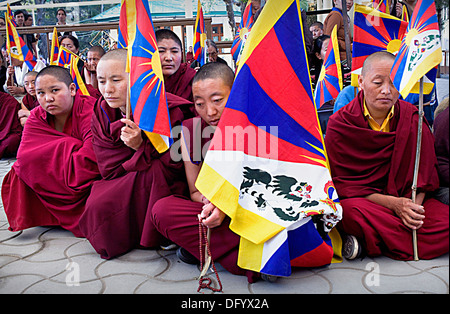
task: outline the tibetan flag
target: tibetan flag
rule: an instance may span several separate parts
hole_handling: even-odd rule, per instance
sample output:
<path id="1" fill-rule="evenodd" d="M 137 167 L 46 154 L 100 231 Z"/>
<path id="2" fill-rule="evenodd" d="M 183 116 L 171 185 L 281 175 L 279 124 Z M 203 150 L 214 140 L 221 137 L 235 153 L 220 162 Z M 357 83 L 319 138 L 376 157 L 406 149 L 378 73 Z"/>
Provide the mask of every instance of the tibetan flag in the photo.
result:
<path id="1" fill-rule="evenodd" d="M 336 24 L 332 31 L 327 50 L 315 91 L 315 103 L 317 108 L 321 107 L 324 103 L 336 98 L 343 87 L 343 81 L 342 72 L 340 64 L 339 46 L 337 36 L 337 26 Z"/>
<path id="2" fill-rule="evenodd" d="M 400 49 L 391 71 L 391 78 L 395 86 L 399 91 L 403 98 L 406 98 L 418 81 L 430 71 L 434 71 L 434 68 L 441 63 L 442 59 L 441 38 L 434 0 L 419 0 L 416 5 L 405 35 L 402 41 Z M 430 79 L 435 81 L 435 77 Z"/>
<path id="3" fill-rule="evenodd" d="M 12 57 L 17 59 L 26 63 L 30 71 L 32 71 L 36 65 L 37 61 L 35 57 L 30 50 L 18 33 L 10 18 L 5 13 L 6 25 L 6 29 L 7 49 Z"/>
<path id="4" fill-rule="evenodd" d="M 408 10 L 405 4 L 404 6 L 403 4 L 402 9 L 402 13 L 401 18 L 402 20 L 407 22 L 408 24 L 409 22 L 409 17 Z"/>
<path id="5" fill-rule="evenodd" d="M 78 62 L 80 58 L 77 56 L 75 56 L 71 58 L 70 71 L 73 81 L 76 86 L 77 90 L 79 90 L 80 91 L 82 95 L 90 96 L 85 84 L 78 69 Z"/>
<path id="6" fill-rule="evenodd" d="M 373 53 L 379 51 L 386 51 L 395 54 L 399 51 L 401 41 L 405 34 L 408 24 L 393 16 L 378 11 L 366 6 L 355 4 L 354 25 L 353 47 L 352 58 L 352 86 L 358 87 L 358 76 L 360 75 L 363 64 L 366 58 Z"/>
<path id="7" fill-rule="evenodd" d="M 59 51 L 60 49 L 59 44 L 58 33 L 56 27 L 54 27 L 53 32 L 51 44 L 50 63 L 50 65 L 57 65 L 58 61 Z"/>
<path id="8" fill-rule="evenodd" d="M 314 102 L 309 74 L 302 27 L 300 0 L 280 0 L 267 2 L 253 28 L 244 48 L 233 87 L 196 181 L 196 188 L 211 202 L 231 218 L 230 229 L 241 237 L 238 264 L 242 268 L 277 276 L 290 276 L 292 266 L 311 267 L 328 264 L 332 261 L 333 249 L 329 237 L 322 238 L 313 223 L 317 219 L 317 228 L 330 231 L 342 218 L 342 209 L 332 182 L 328 166 L 323 138 Z"/>
<path id="9" fill-rule="evenodd" d="M 200 63 L 200 66 L 203 66 L 206 62 L 206 45 L 207 35 L 206 35 L 203 11 L 200 0 L 198 0 L 198 7 L 196 20 L 195 25 L 194 43 L 193 46 L 194 59 Z"/>
<path id="10" fill-rule="evenodd" d="M 7 3 L 7 18 L 8 16 L 11 22 L 14 26 L 15 27 L 17 27 L 18 26 L 13 16 L 12 11 L 10 7 L 9 3 Z"/>
<path id="11" fill-rule="evenodd" d="M 134 38 L 135 28 L 135 17 L 136 13 L 135 9 L 136 7 L 135 0 L 121 0 L 120 17 L 119 21 L 118 38 L 118 48 L 127 48 L 129 43 Z"/>
<path id="12" fill-rule="evenodd" d="M 160 153 L 164 152 L 169 148 L 173 141 L 171 137 L 171 128 L 168 105 L 167 103 L 161 63 L 148 1 L 136 1 L 136 28 L 133 42 L 129 41 L 128 52 L 131 57 L 130 62 L 130 102 L 133 114 L 134 121 L 146 134 L 154 146 Z"/>
<path id="13" fill-rule="evenodd" d="M 252 28 L 253 24 L 252 5 L 250 0 L 246 7 L 239 26 L 236 33 L 231 49 L 231 54 L 233 58 L 237 65 L 238 65 L 243 48 Z"/>
<path id="14" fill-rule="evenodd" d="M 72 58 L 76 57 L 71 51 L 64 47 L 60 47 L 60 51 L 59 52 L 57 61 L 56 65 L 70 69 L 70 68 L 72 64 Z"/>
<path id="15" fill-rule="evenodd" d="M 388 14 L 390 14 L 390 1 L 388 0 L 373 0 L 373 8 L 376 9 L 381 12 Z"/>

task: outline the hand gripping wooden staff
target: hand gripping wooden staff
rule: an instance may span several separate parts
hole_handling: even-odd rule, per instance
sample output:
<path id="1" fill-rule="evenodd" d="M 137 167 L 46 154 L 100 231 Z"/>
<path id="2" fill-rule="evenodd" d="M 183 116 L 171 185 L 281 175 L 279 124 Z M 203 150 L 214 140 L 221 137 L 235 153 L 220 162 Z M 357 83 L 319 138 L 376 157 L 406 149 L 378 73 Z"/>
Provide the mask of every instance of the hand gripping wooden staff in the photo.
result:
<path id="1" fill-rule="evenodd" d="M 424 84 L 423 81 L 423 76 L 420 80 L 419 108 L 419 118 L 417 140 L 415 162 L 413 181 L 412 188 L 412 202 L 415 203 L 416 199 L 419 168 L 421 151 L 422 133 L 423 119 L 424 115 L 423 106 L 423 88 Z M 414 260 L 417 261 L 419 260 L 418 252 L 417 235 L 417 230 L 413 228 L 412 232 L 413 242 L 413 248 Z"/>

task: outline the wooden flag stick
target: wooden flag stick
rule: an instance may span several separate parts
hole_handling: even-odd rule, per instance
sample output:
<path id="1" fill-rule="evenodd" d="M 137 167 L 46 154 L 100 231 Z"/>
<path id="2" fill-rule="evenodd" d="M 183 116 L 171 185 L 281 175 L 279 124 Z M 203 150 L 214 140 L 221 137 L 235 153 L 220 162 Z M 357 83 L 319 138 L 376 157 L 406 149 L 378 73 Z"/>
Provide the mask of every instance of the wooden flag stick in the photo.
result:
<path id="1" fill-rule="evenodd" d="M 418 177 L 420 160 L 421 151 L 422 133 L 422 129 L 424 113 L 423 108 L 423 88 L 424 84 L 423 81 L 423 76 L 420 80 L 419 108 L 419 118 L 417 140 L 415 163 L 413 180 L 412 191 L 412 200 L 414 204 L 416 202 L 417 188 Z M 413 248 L 414 260 L 417 261 L 419 260 L 418 252 L 417 235 L 417 230 L 412 230 L 413 244 Z"/>
<path id="2" fill-rule="evenodd" d="M 131 111 L 130 94 L 130 89 L 128 86 L 127 90 L 126 107 L 126 119 L 130 120 L 131 116 Z"/>

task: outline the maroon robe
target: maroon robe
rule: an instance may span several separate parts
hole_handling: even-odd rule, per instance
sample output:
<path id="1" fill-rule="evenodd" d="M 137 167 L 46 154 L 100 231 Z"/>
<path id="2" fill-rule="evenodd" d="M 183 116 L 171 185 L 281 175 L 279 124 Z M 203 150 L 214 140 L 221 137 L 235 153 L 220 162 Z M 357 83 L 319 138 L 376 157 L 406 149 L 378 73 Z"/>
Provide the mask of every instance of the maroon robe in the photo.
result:
<path id="1" fill-rule="evenodd" d="M 173 162 L 169 150 L 163 154 L 159 154 L 144 134 L 142 146 L 136 151 L 126 146 L 120 138 L 121 129 L 124 125 L 120 120 L 123 116 L 120 110 L 111 108 L 102 97 L 97 101 L 92 121 L 93 143 L 97 157 L 102 179 L 94 184 L 86 206 L 86 210 L 80 221 L 80 228 L 87 239 L 102 258 L 109 259 L 139 247 L 158 247 L 163 239 L 154 226 L 150 218 L 153 205 L 157 200 L 172 194 L 187 194 L 187 186 L 183 162 Z M 170 115 L 172 126 L 179 125 L 186 117 L 184 112 L 190 112 L 191 103 L 180 97 L 167 93 Z"/>
<path id="2" fill-rule="evenodd" d="M 172 195 L 158 201 L 153 208 L 153 222 L 162 235 L 188 251 L 198 259 L 200 258 L 199 247 L 199 224 L 197 216 L 202 212 L 203 203 L 195 202 L 186 196 L 178 195 Z M 213 260 L 219 263 L 230 272 L 237 275 L 245 275 L 250 283 L 255 282 L 260 275 L 254 272 L 242 269 L 237 265 L 240 237 L 229 229 L 230 218 L 227 216 L 220 226 L 211 229 L 210 248 Z M 202 152 L 206 151 L 204 148 L 212 138 L 212 133 L 210 138 L 195 137 L 195 135 L 201 135 L 204 129 L 208 125 L 200 118 L 193 118 L 183 122 L 183 131 L 187 130 L 190 136 L 186 138 L 186 132 L 184 136 L 191 160 L 195 164 L 199 164 L 203 159 Z M 193 143 L 201 143 L 201 145 L 197 145 Z"/>
<path id="3" fill-rule="evenodd" d="M 27 93 L 23 98 L 22 100 L 22 104 L 30 111 L 36 107 L 39 106 L 39 101 L 38 103 L 37 98 Z"/>
<path id="4" fill-rule="evenodd" d="M 18 112 L 21 108 L 20 105 L 14 97 L 4 92 L 0 92 L 0 159 L 4 157 L 14 157 L 16 154 L 20 143 L 22 132 L 22 127 L 18 118 Z"/>
<path id="5" fill-rule="evenodd" d="M 329 118 L 325 140 L 333 180 L 343 208 L 343 219 L 340 226 L 346 233 L 354 235 L 363 242 L 369 256 L 386 255 L 394 259 L 409 260 L 413 259 L 412 232 L 393 211 L 366 199 L 369 194 L 378 193 L 400 197 L 411 198 L 411 191 L 415 159 L 418 124 L 418 111 L 414 106 L 401 100 L 395 104 L 394 115 L 390 122 L 390 132 L 382 132 L 371 130 L 363 114 L 363 103 L 364 95 L 361 91 L 354 100 Z M 434 199 L 429 198 L 429 192 L 423 204 L 426 218 L 423 225 L 418 231 L 419 258 L 428 259 L 445 254 L 449 248 L 449 207 Z M 423 126 L 422 149 L 418 182 L 418 193 L 435 191 L 439 185 L 436 156 L 434 150 L 434 139 L 426 121 Z"/>
<path id="6" fill-rule="evenodd" d="M 192 82 L 196 72 L 194 69 L 190 68 L 189 64 L 183 63 L 177 71 L 172 75 L 165 80 L 165 87 L 166 91 L 175 95 L 179 96 L 192 102 L 193 102 L 192 86 Z"/>
<path id="7" fill-rule="evenodd" d="M 85 84 L 86 88 L 90 95 L 91 96 L 97 99 L 101 97 L 102 96 L 99 90 L 94 87 L 90 84 Z"/>
<path id="8" fill-rule="evenodd" d="M 31 111 L 24 130 L 22 140 L 17 156 L 17 160 L 9 173 L 5 176 L 2 187 L 2 200 L 9 223 L 11 232 L 37 226 L 59 225 L 70 231 L 76 236 L 82 236 L 78 227 L 78 221 L 85 208 L 85 203 L 90 191 L 93 181 L 99 178 L 99 173 L 94 152 L 92 148 L 90 122 L 95 99 L 91 97 L 75 95 L 71 114 L 67 119 L 62 133 L 54 129 L 54 117 L 48 113 L 40 106 Z"/>

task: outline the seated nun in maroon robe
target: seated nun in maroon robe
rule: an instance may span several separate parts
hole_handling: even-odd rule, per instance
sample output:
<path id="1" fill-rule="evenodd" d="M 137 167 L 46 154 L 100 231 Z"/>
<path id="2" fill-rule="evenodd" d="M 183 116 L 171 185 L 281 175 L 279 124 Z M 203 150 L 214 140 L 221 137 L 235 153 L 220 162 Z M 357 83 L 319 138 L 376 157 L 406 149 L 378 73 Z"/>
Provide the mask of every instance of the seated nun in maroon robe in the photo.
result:
<path id="1" fill-rule="evenodd" d="M 4 157 L 15 157 L 20 143 L 22 132 L 22 127 L 18 119 L 18 112 L 20 109 L 20 105 L 16 99 L 12 96 L 4 92 L 0 92 L 0 159 Z"/>
<path id="2" fill-rule="evenodd" d="M 194 69 L 190 68 L 190 65 L 186 63 L 182 63 L 182 47 L 181 40 L 172 30 L 162 29 L 155 32 L 155 34 L 160 55 L 163 72 L 166 91 L 186 99 L 193 102 L 192 89 L 192 81 L 196 73 Z"/>
<path id="3" fill-rule="evenodd" d="M 325 141 L 331 168 L 331 172 L 343 209 L 344 214 L 340 226 L 347 235 L 342 255 L 350 259 L 356 258 L 362 247 L 369 256 L 385 255 L 397 260 L 413 260 L 412 228 L 417 230 L 418 242 L 418 254 L 421 259 L 431 259 L 447 253 L 449 249 L 449 207 L 433 198 L 431 193 L 439 187 L 437 160 L 434 149 L 434 138 L 426 121 L 423 125 L 423 133 L 416 203 L 411 200 L 418 128 L 418 110 L 411 104 L 398 99 L 399 94 L 390 80 L 390 71 L 394 61 L 394 56 L 387 52 L 378 52 L 366 58 L 359 81 L 361 90 L 355 99 L 332 116 L 328 123 Z"/>
<path id="4" fill-rule="evenodd" d="M 56 66 L 49 66 L 41 71 L 36 78 L 36 92 L 40 106 L 33 109 L 26 123 L 16 161 L 9 173 L 5 176 L 2 187 L 2 200 L 11 231 L 17 231 L 37 226 L 60 226 L 70 231 L 77 237 L 82 236 L 78 224 L 79 219 L 85 208 L 85 203 L 90 191 L 92 183 L 100 177 L 94 152 L 92 148 L 90 122 L 95 99 L 89 96 L 81 96 L 76 92 L 76 88 L 67 69 Z"/>
<path id="5" fill-rule="evenodd" d="M 183 122 L 181 147 L 190 194 L 190 198 L 183 195 L 173 195 L 160 200 L 153 207 L 153 218 L 155 225 L 161 234 L 181 247 L 177 252 L 178 257 L 188 263 L 197 263 L 200 256 L 199 247 L 199 218 L 211 231 L 210 248 L 213 260 L 219 262 L 225 269 L 234 274 L 247 276 L 249 282 L 253 282 L 260 276 L 256 272 L 244 270 L 237 266 L 237 262 L 240 237 L 229 229 L 230 218 L 206 199 L 195 187 L 195 182 L 200 171 L 203 159 L 227 101 L 234 79 L 234 73 L 227 65 L 219 63 L 209 63 L 200 69 L 194 79 L 193 88 L 196 111 L 200 117 L 190 119 Z"/>
<path id="6" fill-rule="evenodd" d="M 96 102 L 92 121 L 93 143 L 102 179 L 94 184 L 86 206 L 86 210 L 80 221 L 80 226 L 85 236 L 102 258 L 109 259 L 125 253 L 135 248 L 150 248 L 159 247 L 165 240 L 155 228 L 150 218 L 153 206 L 156 201 L 171 194 L 187 194 L 187 186 L 182 162 L 176 162 L 171 159 L 170 150 L 160 155 L 146 136 L 132 120 L 125 119 L 128 78 L 126 71 L 126 49 L 117 49 L 109 52 L 102 57 L 97 67 L 99 88 L 103 96 Z M 183 98 L 167 93 L 167 97 L 172 126 L 179 125 L 186 117 L 183 112 L 190 112 L 191 103 Z"/>
<path id="7" fill-rule="evenodd" d="M 25 89 L 27 93 L 22 100 L 21 108 L 18 113 L 18 117 L 22 126 L 24 126 L 26 121 L 30 115 L 30 111 L 39 105 L 39 103 L 36 96 L 35 81 L 38 72 L 34 71 L 29 71 L 31 72 L 26 73 L 23 80 Z"/>

